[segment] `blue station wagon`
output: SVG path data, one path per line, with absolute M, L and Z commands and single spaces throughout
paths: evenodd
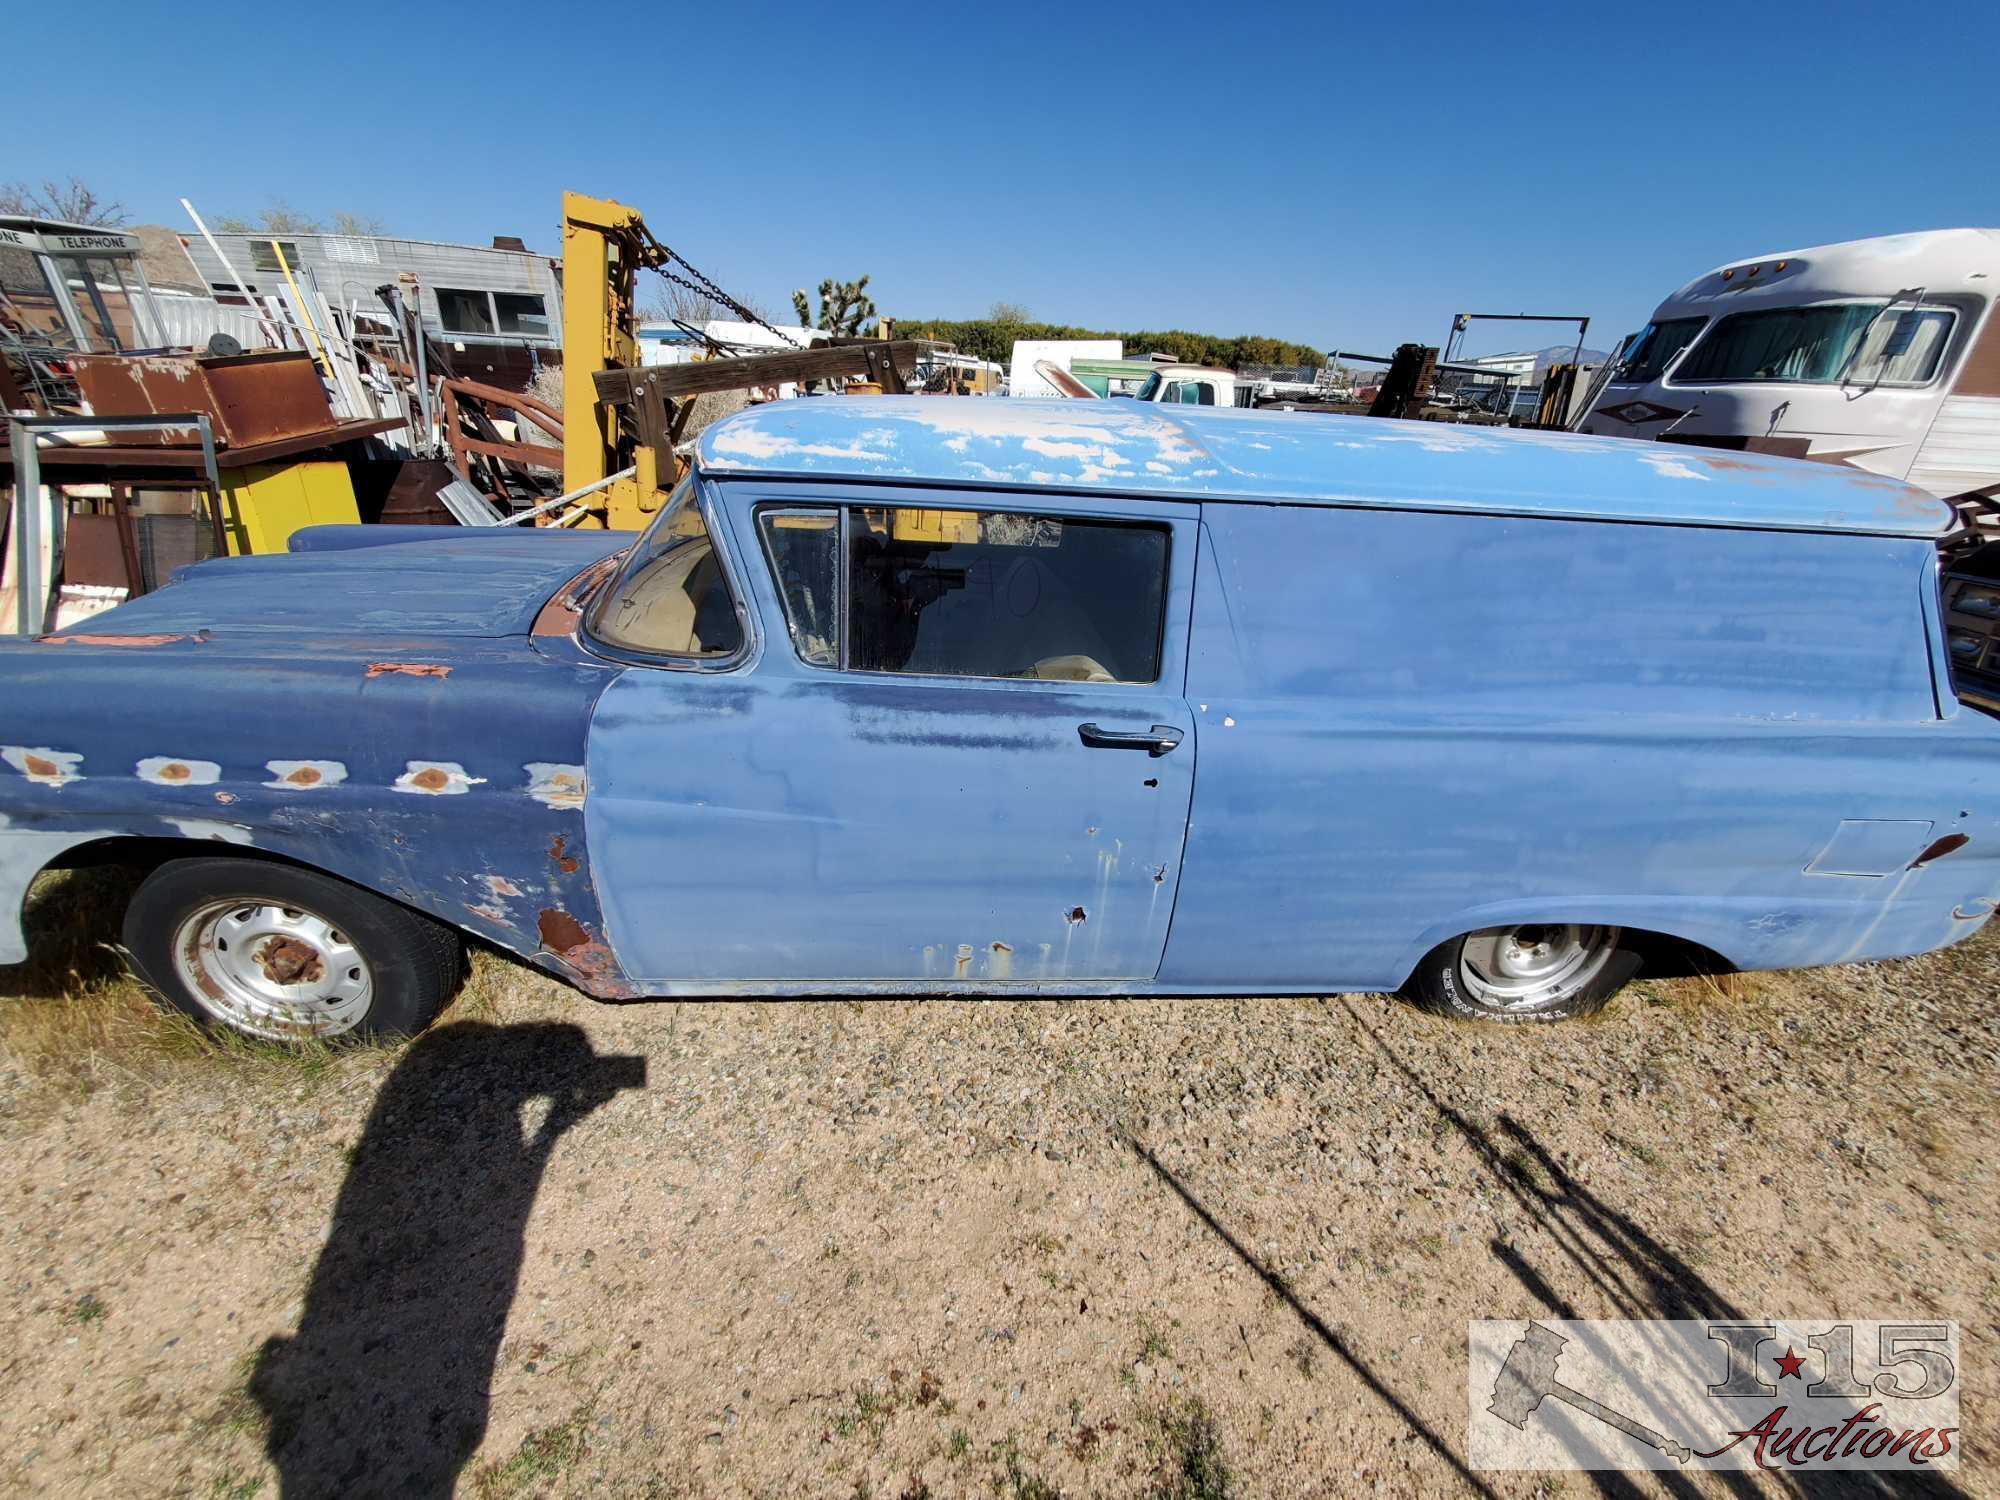
M 1748 970 L 1908 955 L 1960 940 L 1986 921 L 2000 892 L 2000 724 L 1953 693 L 1937 584 L 1949 508 L 1904 484 L 1827 466 L 1655 444 L 1325 416 L 1000 399 L 820 398 L 757 407 L 707 429 L 695 465 L 642 536 L 375 526 L 302 531 L 287 555 L 210 561 L 82 628 L 0 648 L 0 963 L 21 960 L 23 893 L 45 867 L 102 858 L 145 861 L 123 937 L 143 978 L 194 1017 L 259 1035 L 411 1032 L 448 1001 L 469 933 L 608 999 L 650 996 L 1400 992 L 1446 1014 L 1519 1023 L 1587 1013 L 1657 954 Z

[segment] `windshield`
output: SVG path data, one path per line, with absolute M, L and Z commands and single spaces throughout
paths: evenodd
M 698 658 L 727 657 L 741 648 L 742 628 L 726 578 L 709 537 L 690 474 L 675 489 L 661 513 L 628 553 L 610 588 L 605 590 L 588 623 L 592 634 L 607 644 L 649 654 Z
M 1625 384 L 1646 384 L 1660 379 L 1667 366 L 1694 338 L 1706 321 L 1702 316 L 1648 324 L 1633 341 L 1625 357 L 1618 367 L 1612 383 Z
M 1162 373 L 1155 371 L 1149 375 L 1137 391 L 1133 393 L 1135 399 L 1142 401 L 1153 401 L 1157 398 L 1163 379 Z
M 1762 310 L 1735 314 L 1721 319 L 1675 371 L 1675 383 L 1772 382 L 1830 384 L 1846 379 L 1861 384 L 1920 384 L 1932 377 L 1942 355 L 1954 315 L 1949 310 L 1911 307 L 1895 313 L 1882 301 Z

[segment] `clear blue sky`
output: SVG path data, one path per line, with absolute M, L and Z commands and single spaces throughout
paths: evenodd
M 370 213 L 410 236 L 481 243 L 507 232 L 554 252 L 560 190 L 571 187 L 638 205 L 659 234 L 734 292 L 782 309 L 790 287 L 866 272 L 885 313 L 975 317 L 1003 298 L 1051 322 L 1253 333 L 1381 352 L 1402 339 L 1442 340 L 1454 310 L 1588 313 L 1596 345 L 1639 326 L 1660 296 L 1714 263 L 1765 251 L 1914 228 L 2000 223 L 1994 82 L 2000 7 L 1906 8 L 1780 4 L 1413 5 L 1040 4 L 587 6 L 148 6 L 15 0 L 9 8 L 9 139 L 0 180 L 76 175 L 122 201 L 137 220 L 186 227 L 177 196 L 209 214 L 252 213 L 275 195 L 301 211 Z M 1498 325 L 1476 335 L 1473 353 L 1559 340 Z

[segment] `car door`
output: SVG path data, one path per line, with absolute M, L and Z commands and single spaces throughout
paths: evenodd
M 738 661 L 650 664 L 639 658 L 602 698 L 589 746 L 588 835 L 612 944 L 626 970 L 648 986 L 782 987 L 1144 983 L 1157 974 L 1173 909 L 1194 781 L 1194 722 L 1182 695 L 1198 508 L 1149 502 L 739 481 L 699 491 L 749 637 Z

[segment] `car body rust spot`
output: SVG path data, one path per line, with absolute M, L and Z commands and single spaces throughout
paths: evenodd
M 523 765 L 529 777 L 528 794 L 535 800 L 553 808 L 574 810 L 583 806 L 587 790 L 587 776 L 583 764 L 543 762 L 531 762 Z
M 579 860 L 565 852 L 566 846 L 566 836 L 558 833 L 553 840 L 549 853 L 552 860 L 564 874 L 574 873 L 579 867 Z
M 284 791 L 320 790 L 340 784 L 347 779 L 347 769 L 343 762 L 324 760 L 272 760 L 264 763 L 273 779 L 262 783 L 267 788 Z
M 488 874 L 482 878 L 490 893 L 497 897 L 517 897 L 523 894 L 520 888 L 506 877 L 496 874 Z
M 542 949 L 554 955 L 577 979 L 588 992 L 600 998 L 615 999 L 632 998 L 636 992 L 607 945 L 592 938 L 587 928 L 572 915 L 558 908 L 548 908 L 539 913 L 538 930 Z
M 580 625 L 583 604 L 594 589 L 617 568 L 626 554 L 622 551 L 589 566 L 573 577 L 544 604 L 531 627 L 531 634 L 538 637 L 563 637 L 573 635 Z
M 460 763 L 413 761 L 406 762 L 406 771 L 393 782 L 392 789 L 398 792 L 427 795 L 457 795 L 467 793 L 473 785 L 484 784 L 485 778 L 470 776 Z
M 155 647 L 185 640 L 190 638 L 181 634 L 119 635 L 115 634 L 63 634 L 38 636 L 37 645 L 85 645 L 116 648 L 144 648 Z M 195 637 L 196 643 L 201 643 L 201 638 Z
M 541 945 L 545 949 L 565 956 L 591 942 L 589 931 L 572 915 L 557 908 L 548 908 L 539 913 L 538 928 Z
M 1913 859 L 1907 868 L 1916 869 L 1963 847 L 1970 842 L 1968 835 L 1961 833 L 1951 833 L 1938 838 Z
M 61 751 L 50 747 L 0 746 L 0 760 L 11 766 L 32 783 L 59 789 L 71 782 L 83 779 L 79 767 L 83 758 L 81 752 Z
M 452 669 L 450 665 L 394 662 L 372 662 L 367 667 L 365 676 L 371 679 L 383 676 L 394 675 L 441 679 L 448 677 Z
M 215 784 L 220 779 L 221 767 L 216 761 L 168 756 L 154 756 L 139 760 L 135 766 L 135 773 L 142 781 L 163 786 L 194 786 Z

